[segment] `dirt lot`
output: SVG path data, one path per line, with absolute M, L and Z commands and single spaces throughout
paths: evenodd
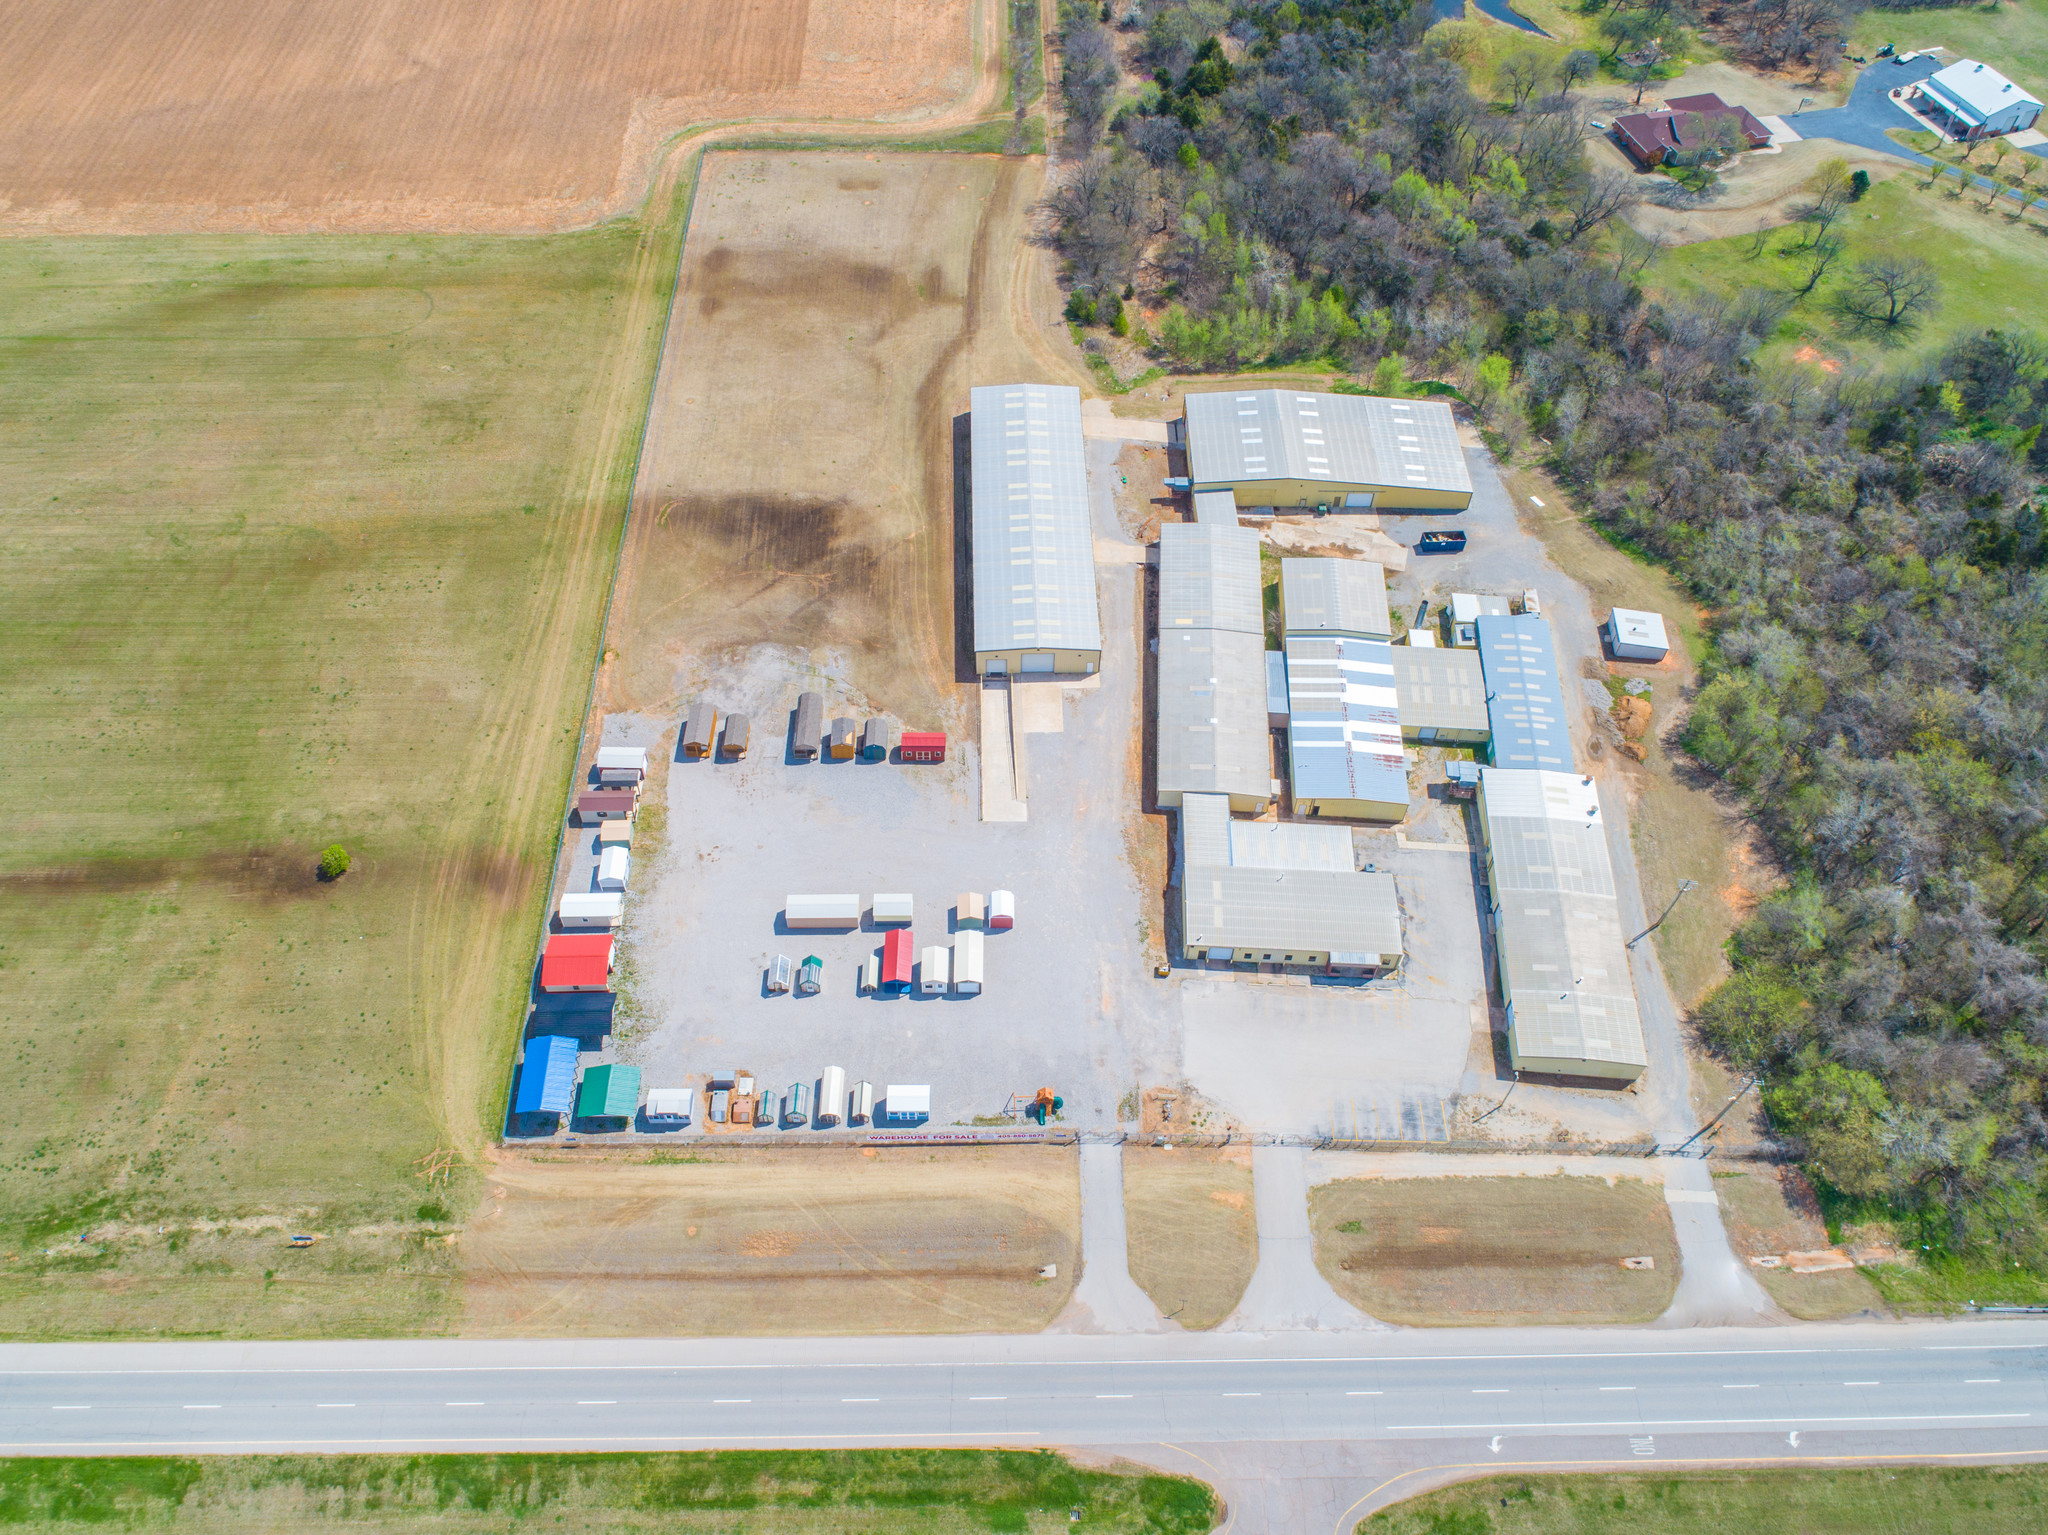
M 1679 1256 L 1662 1188 L 1626 1179 L 1607 1180 L 1562 1175 L 1542 1178 L 1459 1178 L 1343 1180 L 1311 1189 L 1310 1211 L 1318 1265 L 1341 1296 L 1381 1320 L 1404 1325 L 1565 1325 L 1650 1322 L 1667 1308 L 1677 1285 Z M 1625 1269 L 1621 1260 L 1642 1255 L 1655 1260 L 1651 1271 Z
M 1028 1331 L 1043 1328 L 1064 1305 L 1078 1276 L 1079 1182 L 1072 1150 L 1035 1148 L 720 1152 L 709 1148 L 634 1158 L 505 1154 L 491 1172 L 484 1209 L 462 1237 L 467 1271 L 464 1332 L 474 1335 L 798 1335 Z M 1058 1265 L 1057 1279 L 1038 1277 L 1046 1265 Z
M 337 228 L 531 230 L 578 226 L 637 203 L 665 138 L 690 124 L 800 113 L 807 120 L 881 118 L 908 123 L 935 116 L 973 83 L 975 25 L 993 37 L 974 0 L 906 7 L 873 0 L 619 0 L 604 7 L 554 0 L 452 0 L 426 10 L 386 0 L 176 0 L 138 7 L 113 0 L 20 0 L 0 14 L 0 231 L 324 230 Z
M 715 153 L 700 178 L 666 355 L 659 376 L 609 645 L 618 655 L 605 676 L 607 709 L 660 713 L 686 692 L 696 659 L 752 644 L 842 648 L 851 655 L 848 681 L 908 721 L 962 706 L 954 608 L 954 424 L 972 383 L 1017 376 L 1079 382 L 1078 354 L 1052 352 L 1035 317 L 1050 289 L 1039 254 L 1023 245 L 1024 219 L 1038 191 L 1038 162 L 944 155 Z
M 1213 1328 L 1235 1309 L 1257 1264 L 1257 1238 L 1249 1150 L 1168 1149 L 1129 1144 L 1123 1151 L 1129 1273 L 1166 1316 L 1189 1329 Z
M 1713 1188 L 1720 1197 L 1731 1246 L 1740 1258 L 1824 1252 L 1831 1247 L 1818 1203 L 1798 1170 L 1762 1164 L 1743 1169 L 1715 1171 Z M 1875 1285 L 1858 1269 L 1838 1269 L 1797 1274 L 1788 1266 L 1751 1269 L 1766 1291 L 1788 1313 L 1803 1320 L 1829 1320 L 1855 1315 L 1890 1315 Z

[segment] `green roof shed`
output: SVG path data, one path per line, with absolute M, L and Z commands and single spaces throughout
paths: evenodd
M 576 1117 L 585 1119 L 612 1117 L 633 1118 L 638 1107 L 642 1075 L 640 1067 L 620 1064 L 602 1064 L 585 1070 L 577 1097 Z

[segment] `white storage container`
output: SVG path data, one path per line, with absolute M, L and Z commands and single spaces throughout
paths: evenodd
M 805 930 L 858 927 L 860 921 L 861 903 L 858 893 L 846 894 L 791 894 L 786 897 L 784 915 L 785 924 L 793 930 Z
M 892 1084 L 885 1087 L 884 1104 L 884 1116 L 890 1123 L 910 1123 L 928 1119 L 930 1112 L 930 1085 L 904 1085 Z
M 871 954 L 861 964 L 860 973 L 859 992 L 866 994 L 876 993 L 880 987 L 881 967 L 881 960 L 879 955 Z
M 874 896 L 872 904 L 873 919 L 877 924 L 890 923 L 910 924 L 913 920 L 913 896 L 907 893 L 882 893 Z
M 955 935 L 952 957 L 952 985 L 955 992 L 962 995 L 978 995 L 983 988 L 984 934 L 978 930 L 964 930 Z
M 849 1122 L 856 1125 L 869 1124 L 873 1116 L 874 1092 L 871 1082 L 863 1080 L 852 1087 L 849 1108 Z
M 846 1075 L 843 1068 L 829 1065 L 821 1075 L 814 1113 L 814 1123 L 819 1126 L 835 1126 L 841 1123 L 847 1107 Z
M 991 892 L 989 897 L 987 926 L 991 930 L 1008 930 L 1013 927 L 1015 915 L 1015 900 L 1013 892 L 999 889 Z
M 610 929 L 616 926 L 622 914 L 623 897 L 615 893 L 565 894 L 560 901 L 557 914 L 563 928 Z
M 772 994 L 783 994 L 790 991 L 794 973 L 793 963 L 789 956 L 778 954 L 773 957 L 768 971 L 767 990 Z
M 920 961 L 919 990 L 924 995 L 943 994 L 948 988 L 950 969 L 950 952 L 946 947 L 933 945 L 922 949 Z
M 635 784 L 644 779 L 648 768 L 648 756 L 645 748 L 633 747 L 603 747 L 597 752 L 596 764 L 601 782 Z
M 608 846 L 600 855 L 598 875 L 598 886 L 601 891 L 622 891 L 626 888 L 630 863 L 630 854 L 627 848 L 622 846 Z
M 649 1089 L 645 1109 L 646 1119 L 651 1122 L 688 1124 L 694 1113 L 694 1088 L 685 1087 L 670 1089 Z

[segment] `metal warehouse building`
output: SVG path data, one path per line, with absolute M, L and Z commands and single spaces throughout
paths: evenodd
M 974 648 L 978 672 L 1091 674 L 1099 669 L 1102 645 L 1080 419 L 1080 392 L 1073 386 L 1020 384 L 977 387 L 971 391 L 971 464 Z
M 1484 744 L 1491 735 L 1486 687 L 1479 657 L 1471 650 L 1405 645 L 1390 648 L 1402 735 L 1419 743 Z
M 1450 407 L 1444 402 L 1267 390 L 1188 394 L 1185 399 L 1184 433 L 1194 494 L 1229 489 L 1238 507 L 1460 511 L 1470 505 L 1473 489 Z
M 1492 762 L 1497 767 L 1569 773 L 1575 765 L 1552 634 L 1547 621 L 1537 616 L 1480 616 L 1476 621 L 1478 651 L 1487 695 Z
M 1343 828 L 1232 819 L 1225 796 L 1190 793 L 1180 802 L 1178 851 L 1182 947 L 1188 960 L 1376 970 L 1394 967 L 1402 953 L 1399 907 L 1392 874 L 1355 872 L 1351 835 Z
M 1385 640 L 1290 637 L 1285 642 L 1289 708 L 1288 746 L 1292 801 L 1296 813 L 1380 821 L 1404 820 L 1410 803 L 1391 647 Z
M 1477 798 L 1495 943 L 1498 987 L 1506 1006 L 1510 1060 L 1516 1071 L 1633 1081 L 1647 1066 L 1641 1022 L 1630 976 L 1603 813 L 1591 781 L 1570 773 L 1482 767 Z
M 1226 795 L 1232 808 L 1255 813 L 1271 801 L 1273 768 L 1267 717 L 1267 678 L 1257 533 L 1234 526 L 1174 523 L 1161 527 L 1157 664 L 1156 795 L 1159 806 L 1177 806 L 1186 792 Z
M 1280 561 L 1280 587 L 1282 622 L 1286 636 L 1339 637 L 1389 640 L 1392 630 L 1383 566 L 1373 562 L 1338 558 L 1287 558 Z

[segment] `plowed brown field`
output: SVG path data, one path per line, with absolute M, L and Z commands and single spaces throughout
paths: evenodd
M 939 114 L 972 83 L 972 0 L 442 0 L 431 7 L 393 0 L 13 0 L 0 17 L 0 231 L 82 233 L 331 229 L 540 230 L 578 226 L 638 202 L 666 137 L 689 124 L 767 117 L 917 121 Z

